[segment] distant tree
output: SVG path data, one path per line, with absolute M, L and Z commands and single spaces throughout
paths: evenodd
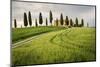
M 14 27 L 17 28 L 17 23 L 15 18 L 14 21 Z
M 63 25 L 63 14 L 61 12 L 60 20 L 60 24 Z
M 70 21 L 70 26 L 73 26 L 73 22 L 71 18 Z
M 76 24 L 73 24 L 74 27 L 76 27 Z
M 22 29 L 22 24 L 21 27 Z
M 42 17 L 42 13 L 40 11 L 39 18 L 39 24 L 41 24 L 42 26 L 43 21 Z
M 56 19 L 56 26 L 58 26 L 58 19 Z
M 89 27 L 89 24 L 87 22 L 87 27 Z
M 28 23 L 27 19 L 27 15 L 24 11 L 24 26 L 27 27 Z
M 35 26 L 37 27 L 38 26 L 37 21 L 37 19 L 35 19 Z
M 81 19 L 81 24 L 82 28 L 84 25 L 84 21 L 85 20 Z
M 50 18 L 49 16 L 50 20 L 51 25 L 52 25 L 53 15 L 52 16 L 52 11 L 50 11 Z
M 78 19 L 77 17 L 75 21 L 76 23 L 76 27 L 78 27 Z
M 69 25 L 69 21 L 68 16 L 66 16 L 65 23 L 65 25 Z
M 46 26 L 48 26 L 48 21 L 46 17 Z
M 28 17 L 29 21 L 29 25 L 32 26 L 32 21 L 31 16 L 31 12 L 29 10 Z

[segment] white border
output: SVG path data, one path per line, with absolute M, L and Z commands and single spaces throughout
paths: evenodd
M 0 0 L 0 67 L 10 67 L 10 0 Z M 96 37 L 97 35 L 96 41 L 97 39 L 97 60 L 96 62 L 92 62 L 78 63 L 74 63 L 60 64 L 45 65 L 37 65 L 35 66 L 42 67 L 99 67 L 100 63 L 100 25 L 99 27 L 100 23 L 100 3 L 99 5 L 100 1 L 100 0 L 31 0 L 29 1 L 34 1 L 47 2 L 62 3 L 77 4 L 81 4 L 92 5 L 96 5 L 97 9 L 97 14 L 96 18 L 97 16 L 96 20 L 97 18 L 97 24 L 96 22 L 97 28 L 97 33 Z M 26 66 L 29 67 L 31 66 Z M 28 1 L 30 0 L 26 0 Z

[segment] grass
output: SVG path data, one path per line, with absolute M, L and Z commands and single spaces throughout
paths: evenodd
M 64 27 L 50 27 L 52 26 L 47 27 L 43 26 L 45 27 L 36 27 L 22 28 L 15 28 L 17 29 L 13 28 L 12 31 L 12 43 L 15 43 L 21 40 L 28 38 L 32 36 L 38 35 L 42 33 L 51 32 L 49 31 L 54 31 L 62 29 L 64 29 Z
M 95 32 L 95 28 L 71 28 L 69 29 L 64 29 L 56 31 L 46 33 L 39 37 L 34 39 L 30 42 L 26 43 L 23 43 L 23 45 L 12 49 L 12 61 L 14 65 L 23 65 L 38 64 L 42 64 L 55 63 L 72 62 L 76 62 L 91 61 L 95 61 L 96 59 L 96 49 Z

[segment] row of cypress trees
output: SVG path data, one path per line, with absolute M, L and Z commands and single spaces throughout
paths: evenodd
M 80 25 L 77 17 L 75 20 L 75 24 L 72 19 L 68 19 L 68 17 L 67 15 L 65 20 L 63 19 L 63 15 L 61 13 L 60 20 L 58 20 L 58 17 L 55 22 L 55 26 L 63 25 L 67 26 L 65 25 L 69 26 L 76 27 L 83 27 L 84 25 L 84 21 L 85 20 L 81 19 L 81 23 Z M 60 21 L 60 25 L 59 23 Z
M 75 23 L 73 22 L 73 20 L 68 18 L 68 16 L 67 15 L 65 21 L 64 21 L 64 19 L 63 19 L 63 14 L 61 13 L 61 16 L 60 16 L 60 25 L 65 25 L 65 26 L 67 25 L 67 26 L 73 26 L 73 27 L 83 27 L 84 26 L 84 20 L 83 19 L 81 19 L 81 24 L 79 24 L 78 18 L 75 19 Z M 58 19 L 56 19 L 56 26 L 58 26 Z M 65 22 L 65 23 L 64 23 Z
M 58 26 L 59 22 L 61 26 L 64 25 L 66 26 L 67 25 L 67 26 L 69 25 L 74 27 L 81 27 L 84 26 L 84 20 L 83 19 L 81 20 L 81 24 L 78 24 L 78 18 L 76 18 L 76 20 L 75 20 L 75 24 L 73 23 L 73 20 L 71 19 L 69 20 L 68 16 L 67 15 L 65 21 L 64 21 L 64 19 L 63 19 L 63 14 L 61 13 L 61 15 L 60 15 L 60 20 L 56 19 L 55 25 L 56 24 L 56 26 Z M 27 27 L 28 25 L 30 25 L 30 28 L 32 26 L 32 17 L 31 17 L 31 12 L 30 11 L 28 12 L 28 18 L 27 18 L 27 14 L 24 12 L 24 20 L 23 21 L 24 21 L 24 26 Z M 43 24 L 43 17 L 42 17 L 42 13 L 41 12 L 39 13 L 39 23 L 41 25 Z M 52 15 L 52 11 L 50 11 L 50 13 L 49 13 L 49 20 L 50 20 L 50 23 L 52 25 L 53 15 Z M 16 19 L 14 19 L 14 27 L 17 28 L 17 22 Z M 35 25 L 37 27 L 38 26 L 37 19 L 35 19 Z M 46 17 L 46 26 L 48 26 L 48 21 Z M 64 23 L 64 22 L 66 22 Z

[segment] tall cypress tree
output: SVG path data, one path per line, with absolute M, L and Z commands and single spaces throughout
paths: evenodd
M 48 26 L 48 21 L 46 17 L 46 26 Z
M 58 26 L 58 19 L 56 19 L 56 26 Z
M 39 24 L 41 24 L 42 26 L 43 21 L 42 17 L 42 13 L 40 11 L 39 18 Z
M 73 26 L 73 22 L 71 18 L 70 21 L 70 26 Z
M 27 19 L 27 15 L 24 11 L 24 26 L 27 27 L 28 23 Z
M 65 23 L 65 25 L 69 25 L 69 21 L 68 16 L 66 16 Z
M 52 26 L 53 14 L 52 16 L 52 11 L 50 11 L 50 22 Z
M 81 26 L 84 26 L 84 21 L 85 20 L 81 19 Z
M 89 24 L 87 22 L 87 27 L 89 27 Z
M 76 27 L 78 27 L 78 19 L 77 17 L 75 21 L 76 23 Z
M 14 27 L 17 28 L 17 23 L 15 18 L 14 21 Z
M 29 10 L 28 17 L 29 21 L 29 25 L 32 26 L 32 21 L 31 16 L 31 12 Z
M 63 14 L 61 12 L 60 20 L 60 24 L 63 25 Z

